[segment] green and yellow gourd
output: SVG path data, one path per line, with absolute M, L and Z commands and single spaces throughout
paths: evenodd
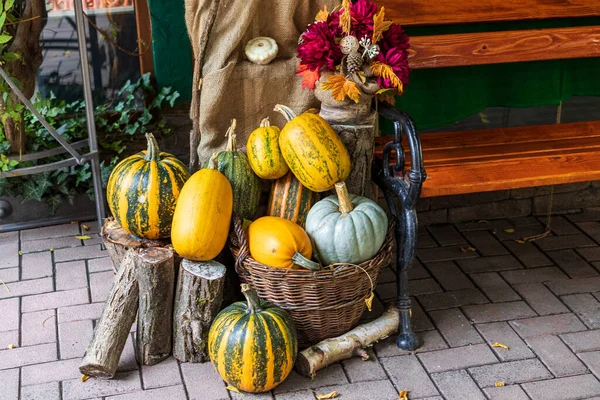
M 112 214 L 125 230 L 136 236 L 149 239 L 168 238 L 171 234 L 171 225 L 176 202 L 183 186 L 189 176 L 187 168 L 171 154 L 160 152 L 157 142 L 151 133 L 147 133 L 148 149 L 140 152 L 121 161 L 113 170 L 109 178 L 107 188 L 107 200 Z
M 208 339 L 208 351 L 212 364 L 225 381 L 236 388 L 248 392 L 265 392 L 271 390 L 286 379 L 294 365 L 298 349 L 297 335 L 294 323 L 287 312 L 272 304 L 261 300 L 255 290 L 246 284 L 242 284 L 242 292 L 248 302 L 237 302 L 227 307 L 218 314 L 211 326 Z
M 277 104 L 274 110 L 283 114 L 288 121 L 281 131 L 279 137 L 279 147 L 284 158 L 290 169 L 302 184 L 314 192 L 322 192 L 332 189 L 337 182 L 344 181 L 351 172 L 351 163 L 349 153 L 339 137 L 327 121 L 318 115 L 307 111 L 297 116 L 289 107 Z
M 261 191 L 261 183 L 259 178 L 253 171 L 251 166 L 245 153 L 237 150 L 235 130 L 236 126 L 236 121 L 234 118 L 227 132 L 228 140 L 226 150 L 216 154 L 215 158 L 218 171 L 225 175 L 231 184 L 233 192 L 233 211 L 242 219 L 252 220 L 257 212 L 259 206 Z
M 267 211 L 267 215 L 280 217 L 297 223 L 300 227 L 304 228 L 307 215 L 312 206 L 318 201 L 318 194 L 310 190 L 301 184 L 290 170 L 286 175 L 274 181 L 271 188 Z
M 261 122 L 259 127 L 252 132 L 247 140 L 246 149 L 250 164 L 255 173 L 262 179 L 277 179 L 282 177 L 288 172 L 289 168 L 284 159 L 279 148 L 279 142 L 280 129 L 276 126 L 271 126 L 269 122 L 269 118 L 264 118 Z

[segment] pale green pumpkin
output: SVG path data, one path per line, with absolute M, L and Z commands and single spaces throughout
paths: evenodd
M 345 183 L 341 182 L 335 185 L 337 196 L 330 196 L 316 203 L 309 211 L 306 221 L 306 230 L 313 242 L 316 251 L 321 261 L 325 265 L 340 263 L 359 264 L 372 258 L 378 253 L 385 240 L 388 227 L 388 219 L 384 210 L 375 202 L 365 197 L 348 194 Z

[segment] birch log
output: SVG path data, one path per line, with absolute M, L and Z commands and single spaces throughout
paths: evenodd
M 207 348 L 208 334 L 212 322 L 220 310 L 227 267 L 215 261 L 199 262 L 184 259 L 181 263 L 176 291 L 174 310 L 173 337 L 173 356 L 183 362 L 204 362 L 209 360 Z
M 136 358 L 141 365 L 153 365 L 170 356 L 172 348 L 172 318 L 175 274 L 174 263 L 174 253 L 171 249 L 154 247 L 141 249 L 136 252 L 135 262 L 136 266 L 136 275 L 139 287 L 139 306 L 136 339 Z
M 132 325 L 136 317 L 138 306 L 138 285 L 135 275 L 135 250 L 128 250 L 124 257 L 112 288 L 107 300 L 101 317 L 96 326 L 93 338 L 86 351 L 79 369 L 81 373 L 88 376 L 109 379 L 115 375 L 119 360 Z
M 393 334 L 398 330 L 399 322 L 399 314 L 397 309 L 393 307 L 385 312 L 382 316 L 368 323 L 360 325 L 343 335 L 337 337 L 324 340 L 304 350 L 297 355 L 296 368 L 299 373 L 306 376 L 313 377 L 319 370 L 339 361 L 350 358 L 356 355 L 361 356 L 364 360 L 368 359 L 368 354 L 365 349 L 373 344 L 382 340 Z

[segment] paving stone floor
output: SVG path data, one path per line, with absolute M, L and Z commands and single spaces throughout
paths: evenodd
M 397 350 L 391 338 L 373 346 L 371 361 L 352 359 L 322 370 L 313 381 L 294 373 L 271 394 L 245 395 L 245 399 L 301 400 L 336 390 L 344 400 L 362 399 L 393 400 L 403 388 L 408 390 L 409 399 L 487 399 L 520 400 L 600 399 L 600 209 L 591 209 L 581 213 L 552 218 L 552 234 L 531 244 L 519 239 L 544 232 L 544 220 L 532 217 L 423 227 L 420 232 L 418 260 L 411 272 L 411 289 L 414 296 L 413 323 L 425 343 L 419 351 L 410 353 Z M 117 378 L 110 381 L 91 380 L 81 383 L 78 364 L 92 335 L 95 321 L 99 318 L 113 278 L 110 262 L 101 248 L 95 223 L 88 223 L 89 232 L 77 223 L 10 233 L 0 233 L 0 278 L 6 285 L 0 287 L 0 399 L 122 399 L 196 399 L 200 400 L 241 399 L 240 395 L 227 391 L 210 364 L 181 364 L 171 358 L 153 367 L 140 367 L 135 360 L 131 334 L 122 357 Z M 395 295 L 394 273 L 390 268 L 383 271 L 378 287 L 375 308 L 366 318 L 376 316 Z M 82 233 L 93 238 L 84 242 L 74 237 Z M 493 346 L 497 342 L 507 345 L 508 349 Z

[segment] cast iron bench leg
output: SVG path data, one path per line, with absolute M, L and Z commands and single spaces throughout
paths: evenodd
M 396 342 L 398 347 L 405 350 L 416 350 L 421 344 L 417 335 L 413 332 L 411 320 L 411 300 L 409 296 L 408 277 L 408 270 L 411 266 L 415 257 L 418 233 L 417 214 L 415 208 L 416 202 L 420 195 L 422 184 L 426 177 L 423 167 L 420 141 L 413 122 L 407 114 L 386 105 L 380 105 L 379 113 L 384 117 L 392 120 L 394 124 L 394 141 L 386 144 L 383 153 L 382 164 L 374 167 L 374 180 L 383 191 L 389 208 L 395 221 L 397 304 L 400 315 L 399 333 Z M 403 132 L 407 136 L 411 157 L 411 170 L 404 174 L 405 159 L 402 144 L 402 136 Z M 390 168 L 390 155 L 393 151 L 396 155 L 396 164 Z M 396 206 L 395 197 L 399 200 L 400 211 Z

